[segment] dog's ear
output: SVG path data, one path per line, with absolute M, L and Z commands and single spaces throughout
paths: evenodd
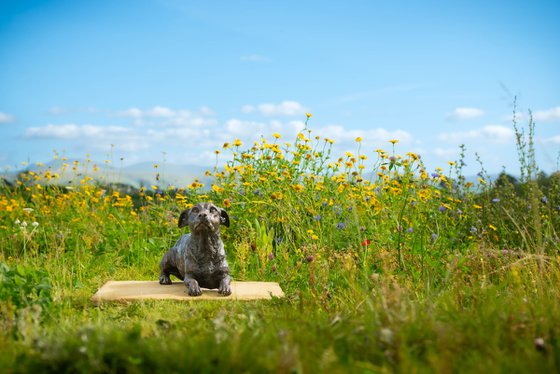
M 223 209 L 220 209 L 221 223 L 227 227 L 231 226 L 230 225 L 230 222 L 228 213 Z
M 188 226 L 188 219 L 190 211 L 191 210 L 184 210 L 180 215 L 178 222 L 178 227 L 181 228 L 187 226 Z

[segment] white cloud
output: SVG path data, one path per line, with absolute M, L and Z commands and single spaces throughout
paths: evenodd
M 143 110 L 134 107 L 123 111 L 117 112 L 117 116 L 132 118 L 135 126 L 152 126 L 163 127 L 174 126 L 214 126 L 218 122 L 213 118 L 208 118 L 215 115 L 209 107 L 201 107 L 198 114 L 194 115 L 191 111 L 184 109 L 175 110 L 162 106 L 156 106 L 147 110 Z
M 543 139 L 542 142 L 545 144 L 549 144 L 560 145 L 560 135 L 556 135 L 551 137 Z
M 535 121 L 548 122 L 553 122 L 560 121 L 560 106 L 558 106 L 547 110 L 543 110 L 537 111 L 533 113 L 533 118 Z
M 15 121 L 15 117 L 9 114 L 2 112 L 0 112 L 0 124 L 10 123 Z
M 143 117 L 143 113 L 140 109 L 136 108 L 131 108 L 124 111 L 119 112 L 118 115 L 121 116 L 126 117 L 139 118 Z
M 55 107 L 51 107 L 48 112 L 53 115 L 59 115 L 64 113 L 67 111 L 63 108 L 58 106 L 53 106 Z
M 281 104 L 265 103 L 255 106 L 251 105 L 245 105 L 240 109 L 244 113 L 249 113 L 258 112 L 265 116 L 294 116 L 303 115 L 308 111 L 303 105 L 298 102 L 294 101 L 283 101 Z
M 268 62 L 272 60 L 268 57 L 262 55 L 256 54 L 250 54 L 252 55 L 248 55 L 242 56 L 241 55 L 240 60 L 244 62 Z
M 172 117 L 176 115 L 175 111 L 172 110 L 168 108 L 159 106 L 156 106 L 147 113 L 148 116 L 155 117 Z M 187 115 L 190 114 L 188 111 L 184 111 Z
M 200 114 L 206 116 L 214 116 L 215 114 L 212 109 L 206 106 L 204 106 L 200 108 Z
M 459 149 L 457 148 L 439 148 L 439 147 L 432 150 L 432 153 L 444 161 L 451 161 L 456 159 L 459 153 Z
M 48 124 L 47 126 L 41 127 L 32 127 L 27 129 L 24 135 L 27 138 L 58 139 L 69 139 L 84 138 L 95 139 L 106 138 L 110 136 L 116 136 L 125 134 L 129 131 L 126 128 L 117 126 L 105 126 L 87 125 L 65 124 L 60 125 Z
M 483 110 L 477 108 L 467 107 L 460 107 L 455 109 L 452 113 L 447 116 L 448 119 L 453 120 L 466 120 L 480 117 L 484 115 L 485 114 Z
M 245 113 L 251 113 L 255 111 L 257 109 L 254 106 L 250 105 L 244 105 L 241 109 L 242 112 Z
M 475 139 L 486 140 L 495 143 L 501 143 L 513 140 L 515 135 L 513 130 L 511 128 L 499 125 L 489 125 L 482 128 L 465 132 L 443 133 L 438 136 L 438 140 L 446 142 L 464 142 L 470 140 L 477 140 Z
M 225 122 L 224 133 L 225 137 L 234 138 L 234 137 L 239 138 L 243 137 L 248 141 L 257 140 L 260 135 L 266 136 L 278 131 L 285 137 L 294 136 L 305 127 L 304 123 L 300 121 L 293 121 L 285 122 L 274 120 L 267 122 L 249 121 L 241 120 L 234 118 Z

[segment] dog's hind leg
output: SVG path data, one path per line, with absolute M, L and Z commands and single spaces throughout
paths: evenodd
M 172 282 L 169 276 L 173 275 L 182 280 L 184 280 L 178 269 L 174 264 L 173 259 L 173 255 L 174 254 L 170 253 L 173 249 L 166 253 L 160 263 L 160 268 L 159 283 L 163 285 L 167 285 L 172 284 Z

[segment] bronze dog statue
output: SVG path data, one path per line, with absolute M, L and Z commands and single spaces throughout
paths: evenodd
M 219 294 L 226 296 L 231 294 L 229 268 L 225 254 L 224 246 L 220 236 L 220 226 L 224 225 L 229 228 L 229 217 L 226 211 L 210 203 L 198 203 L 188 210 L 181 212 L 178 223 L 179 228 L 189 226 L 190 234 L 182 235 L 176 243 L 163 257 L 160 263 L 160 269 L 159 284 L 172 284 L 170 274 L 184 281 L 190 296 L 198 296 L 202 294 L 201 288 L 218 289 Z

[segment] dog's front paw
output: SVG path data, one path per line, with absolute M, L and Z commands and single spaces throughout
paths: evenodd
M 230 295 L 232 291 L 231 292 L 230 282 L 228 281 L 223 280 L 220 282 L 220 286 L 218 292 L 221 295 L 226 296 Z
M 191 296 L 198 296 L 202 295 L 202 290 L 201 290 L 197 281 L 193 279 L 189 280 L 190 281 L 185 282 L 188 290 L 188 294 Z
M 160 275 L 159 279 L 159 283 L 163 285 L 167 285 L 172 284 L 172 282 L 169 276 L 165 275 Z

